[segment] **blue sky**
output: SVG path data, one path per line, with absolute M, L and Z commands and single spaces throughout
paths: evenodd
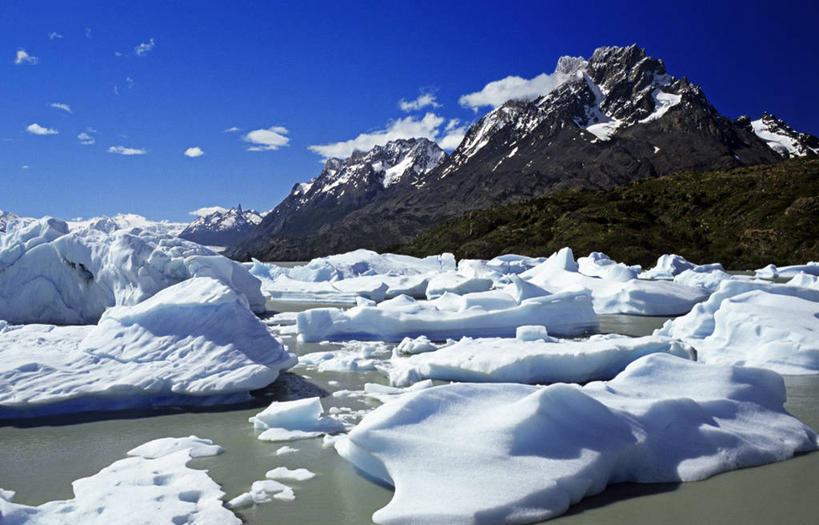
M 190 220 L 189 211 L 205 206 L 238 204 L 266 211 L 278 204 L 294 184 L 318 175 L 323 157 L 404 133 L 426 134 L 449 146 L 492 105 L 472 108 L 458 101 L 488 101 L 487 97 L 462 98 L 512 74 L 529 80 L 552 72 L 560 55 L 589 56 L 597 46 L 639 44 L 652 56 L 663 59 L 670 73 L 701 85 L 712 104 L 727 117 L 774 112 L 798 130 L 819 134 L 819 61 L 815 52 L 817 9 L 811 2 L 643 2 L 308 2 L 48 2 L 0 0 L 0 208 L 31 216 L 85 217 L 122 212 L 138 213 L 153 219 Z M 197 147 L 205 154 L 189 157 L 183 153 Z

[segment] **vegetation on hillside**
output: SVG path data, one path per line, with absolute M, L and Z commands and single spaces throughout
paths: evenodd
M 721 262 L 728 269 L 752 269 L 770 263 L 779 265 L 796 264 L 819 259 L 819 158 L 796 158 L 778 163 L 739 168 L 728 171 L 688 172 L 648 179 L 607 190 L 574 190 L 552 194 L 522 203 L 477 210 L 447 221 L 424 233 L 409 244 L 391 247 L 390 251 L 420 256 L 450 251 L 460 258 L 489 258 L 505 253 L 539 256 L 548 255 L 564 246 L 570 246 L 578 257 L 593 251 L 603 251 L 615 260 L 649 267 L 664 253 L 677 253 L 696 263 Z

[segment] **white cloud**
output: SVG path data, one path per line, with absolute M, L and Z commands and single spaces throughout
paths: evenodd
M 28 65 L 35 65 L 40 61 L 37 57 L 29 55 L 23 48 L 17 50 L 15 59 L 14 63 L 17 65 L 25 64 Z
M 349 157 L 355 150 L 368 151 L 377 145 L 383 145 L 392 140 L 414 138 L 426 138 L 432 140 L 437 140 L 440 127 L 446 119 L 430 112 L 420 119 L 410 116 L 390 122 L 386 129 L 372 132 L 359 134 L 356 138 L 345 141 L 321 145 L 310 145 L 309 149 L 325 158 L 335 157 L 344 158 Z
M 144 149 L 133 148 L 125 147 L 120 145 L 118 146 L 112 146 L 108 148 L 108 152 L 127 156 L 138 155 L 143 155 L 148 152 Z
M 288 145 L 290 138 L 285 135 L 289 132 L 285 127 L 275 126 L 268 129 L 259 129 L 251 131 L 244 136 L 242 140 L 256 145 L 247 148 L 248 151 L 267 151 L 276 150 L 281 147 Z
M 209 207 L 203 207 L 193 211 L 189 212 L 189 215 L 198 216 L 203 217 L 217 212 L 222 213 L 228 211 L 227 209 L 219 206 L 213 206 Z
M 30 166 L 28 165 L 23 165 L 22 164 L 21 169 L 30 169 Z
M 515 99 L 532 99 L 549 92 L 555 87 L 553 75 L 543 73 L 533 78 L 528 80 L 518 76 L 509 76 L 500 80 L 490 82 L 480 91 L 461 96 L 458 104 L 476 111 L 483 106 L 490 106 L 497 108 L 507 101 Z
M 53 102 L 49 106 L 58 109 L 60 109 L 69 113 L 73 113 L 69 105 L 62 103 Z
M 453 150 L 460 144 L 464 137 L 469 126 L 468 124 L 461 125 L 460 119 L 451 119 L 444 128 L 444 136 L 438 142 L 440 147 L 445 150 Z
M 442 106 L 436 101 L 436 95 L 429 93 L 423 93 L 414 100 L 408 102 L 404 99 L 399 100 L 399 106 L 401 110 L 405 112 L 416 111 L 428 106 L 435 108 Z
M 55 32 L 51 32 L 48 36 L 49 40 L 60 39 L 64 38 L 62 37 L 64 36 L 60 34 Z
M 133 49 L 136 56 L 144 56 L 154 48 L 156 44 L 154 38 L 150 38 L 147 43 L 141 43 Z
M 95 143 L 95 138 L 88 133 L 84 132 L 79 133 L 77 137 L 83 145 L 91 145 Z
M 227 133 L 231 133 L 240 131 L 240 128 L 234 126 L 224 130 L 223 132 Z
M 86 27 L 85 30 L 85 36 L 87 39 L 91 39 L 92 37 L 92 31 L 90 27 Z
M 114 55 L 118 57 L 120 57 L 124 55 L 122 53 L 118 51 L 114 51 Z
M 193 147 L 190 147 L 185 150 L 184 155 L 188 157 L 193 158 L 199 157 L 204 155 L 204 151 L 200 148 L 197 146 Z
M 26 131 L 29 133 L 36 135 L 55 135 L 59 133 L 56 129 L 52 129 L 41 126 L 36 123 L 34 123 L 27 126 Z

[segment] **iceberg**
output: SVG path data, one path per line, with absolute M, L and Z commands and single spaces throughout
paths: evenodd
M 724 271 L 724 267 L 719 263 L 714 263 L 703 265 L 697 265 L 676 254 L 664 254 L 658 258 L 656 265 L 650 269 L 641 273 L 639 277 L 643 279 L 670 279 L 686 270 L 694 269 L 706 272 L 716 270 Z
M 344 430 L 344 426 L 342 422 L 331 416 L 322 416 L 324 411 L 319 396 L 291 401 L 274 401 L 264 410 L 249 419 L 255 429 L 263 431 L 257 438 L 263 441 L 285 441 L 309 438 L 340 432 Z
M 530 298 L 518 302 L 509 294 L 499 290 L 494 291 L 461 295 L 447 293 L 432 301 L 419 301 L 407 296 L 402 296 L 374 305 L 363 304 L 347 310 L 332 308 L 319 308 L 300 312 L 297 317 L 299 339 L 306 342 L 333 340 L 359 340 L 400 341 L 404 338 L 424 335 L 433 340 L 444 340 L 451 337 L 513 337 L 519 325 L 544 324 L 551 334 L 559 336 L 577 336 L 599 329 L 599 321 L 593 310 L 589 294 L 584 290 L 569 290 L 550 295 Z
M 471 293 L 487 291 L 491 289 L 494 285 L 494 281 L 489 278 L 475 277 L 470 277 L 462 275 L 456 272 L 446 272 L 432 276 L 429 281 L 426 292 L 427 299 L 434 299 L 448 292 L 461 295 Z
M 554 292 L 567 288 L 585 288 L 591 293 L 595 311 L 599 314 L 623 314 L 657 316 L 681 315 L 688 312 L 694 305 L 707 297 L 708 293 L 701 289 L 663 281 L 651 281 L 629 278 L 625 280 L 617 280 L 627 276 L 627 272 L 613 271 L 618 279 L 606 279 L 588 276 L 578 272 L 579 267 L 575 261 L 570 248 L 563 248 L 544 262 L 520 275 L 525 280 L 548 291 Z
M 805 273 L 810 275 L 819 276 L 819 262 L 811 261 L 804 265 L 797 265 L 778 267 L 774 264 L 770 264 L 765 267 L 755 271 L 756 277 L 768 279 L 783 278 L 788 278 L 793 277 L 800 273 Z
M 532 384 L 563 382 L 583 383 L 594 380 L 611 379 L 633 361 L 645 355 L 662 352 L 689 359 L 694 359 L 693 351 L 682 343 L 668 338 L 653 336 L 634 338 L 617 335 L 598 335 L 584 341 L 546 339 L 532 340 L 493 338 L 472 339 L 468 337 L 436 351 L 403 357 L 396 353 L 385 368 L 392 386 L 404 387 L 425 379 L 467 382 L 510 382 Z
M 581 257 L 577 260 L 578 272 L 588 276 L 621 281 L 625 281 L 637 278 L 642 268 L 638 265 L 628 266 L 622 263 L 618 263 L 612 260 L 605 254 L 601 252 L 592 252 L 586 257 Z
M 92 476 L 73 481 L 74 499 L 47 502 L 37 507 L 13 503 L 13 492 L 0 489 L 0 517 L 3 523 L 18 525 L 49 523 L 74 523 L 107 525 L 114 523 L 186 523 L 191 525 L 220 524 L 241 524 L 241 520 L 223 505 L 222 498 L 224 494 L 217 483 L 208 476 L 206 471 L 192 469 L 186 466 L 190 458 L 212 455 L 203 451 L 202 445 L 214 446 L 211 442 L 191 436 L 180 440 L 179 446 L 166 448 L 165 444 L 147 443 L 129 452 L 130 457 L 115 462 Z
M 696 306 L 686 315 L 666 322 L 655 334 L 680 339 L 694 347 L 699 361 L 718 364 L 731 364 L 769 368 L 783 374 L 814 374 L 819 372 L 819 290 L 762 281 L 725 280 L 708 300 Z
M 437 256 L 431 256 L 421 259 L 405 255 L 389 254 L 379 254 L 373 251 L 361 249 L 350 252 L 311 260 L 307 265 L 299 266 L 289 269 L 288 276 L 293 279 L 304 281 L 334 281 L 369 275 L 413 275 L 454 271 L 456 267 L 454 256 L 448 252 Z
M 611 381 L 590 383 L 583 387 L 561 383 L 543 387 L 514 384 L 455 383 L 403 395 L 371 412 L 346 436 L 335 442 L 337 452 L 369 477 L 396 488 L 391 502 L 373 514 L 375 523 L 450 523 L 454 524 L 529 523 L 555 517 L 585 497 L 602 492 L 608 484 L 622 482 L 656 483 L 700 480 L 722 472 L 791 458 L 795 453 L 817 449 L 817 434 L 784 411 L 785 390 L 783 378 L 772 371 L 750 368 L 706 365 L 659 353 L 639 358 Z
M 44 218 L 18 228 L 12 227 L 4 234 L 0 234 L 0 318 L 12 323 L 95 324 L 107 307 L 134 305 L 163 289 L 192 277 L 214 277 L 224 282 L 246 298 L 254 312 L 263 313 L 265 300 L 260 291 L 260 282 L 240 264 L 218 255 L 197 244 L 173 237 L 152 234 L 138 230 L 119 230 L 108 233 L 93 229 L 69 233 L 65 222 L 58 219 Z
M 297 360 L 250 310 L 247 299 L 219 280 L 207 277 L 196 277 L 164 289 L 138 305 L 113 307 L 106 311 L 96 326 L 9 325 L 0 320 L 0 418 L 29 417 L 70 412 L 145 407 L 173 404 L 207 404 L 237 402 L 249 399 L 249 391 L 267 386 L 277 378 L 279 371 L 294 366 Z

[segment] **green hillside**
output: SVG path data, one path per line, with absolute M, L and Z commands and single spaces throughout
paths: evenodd
M 552 194 L 522 203 L 469 212 L 427 231 L 410 244 L 391 247 L 390 251 L 418 256 L 451 251 L 459 258 L 489 258 L 505 253 L 542 256 L 569 245 L 578 256 L 601 250 L 616 260 L 650 267 L 662 253 L 677 253 L 696 263 L 721 262 L 729 269 L 749 269 L 772 263 L 779 265 L 796 264 L 819 259 L 819 159 L 812 157 L 794 159 L 771 165 L 761 165 L 714 172 L 686 172 L 645 180 L 607 190 L 575 190 Z

